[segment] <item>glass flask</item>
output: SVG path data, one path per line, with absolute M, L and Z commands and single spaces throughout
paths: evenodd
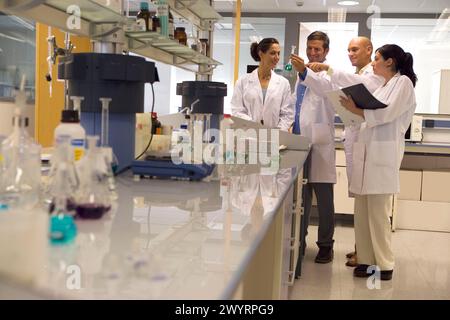
M 292 66 L 292 62 L 290 57 L 288 64 L 286 64 L 284 69 L 286 70 L 284 71 L 292 71 L 293 67 Z M 291 48 L 291 55 L 295 53 L 296 46 L 294 45 L 292 45 Z
M 67 203 L 68 198 L 64 196 L 56 196 L 53 200 L 54 209 L 50 218 L 50 225 L 49 236 L 51 244 L 55 245 L 68 244 L 73 242 L 76 237 L 77 233 L 77 227 L 74 220 L 73 216 L 67 208 Z
M 78 196 L 76 202 L 76 212 L 78 217 L 89 219 L 98 219 L 111 209 L 111 199 L 109 189 L 108 174 L 107 169 L 108 165 L 106 161 L 103 153 L 97 145 L 99 139 L 98 136 L 87 136 L 87 141 L 88 149 L 85 157 L 79 161 L 77 169 L 80 181 L 80 186 Z
M 26 129 L 28 126 L 28 118 L 22 116 L 19 108 L 16 108 L 13 118 L 13 132 L 2 142 L 3 172 L 3 183 L 1 187 L 0 202 L 12 208 L 18 208 L 31 209 L 36 205 L 39 199 L 39 193 L 41 178 L 41 161 L 40 157 L 41 147 L 32 140 L 28 134 Z
M 60 135 L 55 142 L 56 144 L 56 148 L 53 156 L 52 157 L 52 165 L 49 174 L 48 190 L 46 198 L 50 200 L 49 212 L 52 213 L 55 208 L 55 199 L 63 199 L 64 206 L 63 207 L 67 214 L 72 214 L 74 216 L 76 195 L 79 190 L 79 180 L 75 165 L 73 154 L 71 151 L 71 137 L 68 135 Z

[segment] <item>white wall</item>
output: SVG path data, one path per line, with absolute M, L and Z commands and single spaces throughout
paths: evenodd
M 372 39 L 375 49 L 387 43 L 394 43 L 400 46 L 406 51 L 410 52 L 413 56 L 414 63 L 413 67 L 418 77 L 418 81 L 416 87 L 416 94 L 417 104 L 416 113 L 438 113 L 438 105 L 431 103 L 432 89 L 432 74 L 442 69 L 450 69 L 450 19 L 446 19 L 444 24 L 440 19 L 373 19 L 372 24 Z

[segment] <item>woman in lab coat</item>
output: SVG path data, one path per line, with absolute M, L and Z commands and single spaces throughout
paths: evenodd
M 287 130 L 291 125 L 293 121 L 294 111 L 294 102 L 291 98 L 291 91 L 289 81 L 283 77 L 276 74 L 273 70 L 279 62 L 280 56 L 280 48 L 278 40 L 271 38 L 266 38 L 257 43 L 252 43 L 251 48 L 251 54 L 254 60 L 260 62 L 259 67 L 252 72 L 239 78 L 235 86 L 233 96 L 231 102 L 232 114 L 243 119 L 259 122 L 269 127 Z
M 413 69 L 413 59 L 411 53 L 406 53 L 398 45 L 388 44 L 381 47 L 376 51 L 375 60 L 372 64 L 374 73 L 381 76 L 385 79 L 385 83 L 374 92 L 374 96 L 379 100 L 387 104 L 387 108 L 372 110 L 358 108 L 350 97 L 341 99 L 341 104 L 350 111 L 365 118 L 365 122 L 361 126 L 358 139 L 353 146 L 353 168 L 349 191 L 355 194 L 355 237 L 358 255 L 358 265 L 354 270 L 354 277 L 369 277 L 376 269 L 368 267 L 375 265 L 379 268 L 381 280 L 391 280 L 394 267 L 394 258 L 391 246 L 391 238 L 390 217 L 392 210 L 391 195 L 399 192 L 399 171 L 405 148 L 404 135 L 410 124 L 415 111 L 416 103 L 414 88 L 417 78 Z

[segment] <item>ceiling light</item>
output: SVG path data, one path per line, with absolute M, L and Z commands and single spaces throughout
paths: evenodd
M 231 23 L 216 23 L 215 26 L 218 30 L 232 30 L 233 28 L 233 24 Z M 243 30 L 255 30 L 255 28 L 250 24 L 246 23 L 242 23 L 240 29 Z
M 347 6 L 352 6 L 359 5 L 359 1 L 340 1 L 339 0 L 338 5 Z

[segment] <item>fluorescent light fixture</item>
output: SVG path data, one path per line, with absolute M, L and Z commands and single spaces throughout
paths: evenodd
M 218 30 L 232 30 L 233 26 L 232 23 L 216 23 L 215 26 Z M 243 30 L 255 30 L 255 29 L 251 24 L 247 23 L 242 23 L 240 29 Z
M 340 1 L 336 4 L 343 6 L 354 6 L 359 5 L 359 1 Z

